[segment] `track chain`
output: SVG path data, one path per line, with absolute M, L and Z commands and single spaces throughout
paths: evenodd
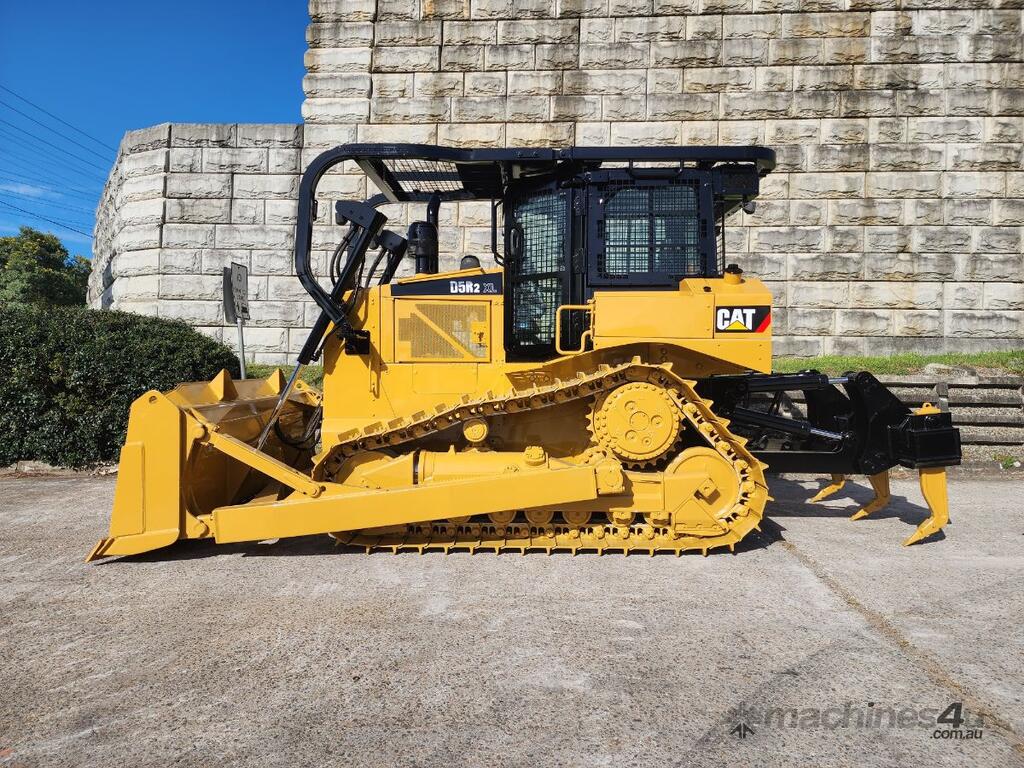
M 341 435 L 341 441 L 317 462 L 317 477 L 333 478 L 345 459 L 363 451 L 387 449 L 418 440 L 473 419 L 544 408 L 594 396 L 628 382 L 645 381 L 667 389 L 692 429 L 712 448 L 733 464 L 741 489 L 738 503 L 718 516 L 724 530 L 717 536 L 680 535 L 649 523 L 619 525 L 599 522 L 576 526 L 561 522 L 537 528 L 518 518 L 506 526 L 475 522 L 459 524 L 444 520 L 406 526 L 400 531 L 375 532 L 371 530 L 334 535 L 338 542 L 372 549 L 427 551 L 431 550 L 506 551 L 551 551 L 641 552 L 653 554 L 659 551 L 676 552 L 732 547 L 752 528 L 758 528 L 765 503 L 768 498 L 762 470 L 764 466 L 745 448 L 746 440 L 729 432 L 727 420 L 718 418 L 711 410 L 711 402 L 697 396 L 693 382 L 674 375 L 671 364 L 647 364 L 636 358 L 618 365 L 599 365 L 596 370 L 565 380 L 555 379 L 549 384 L 537 384 L 502 395 L 489 392 L 479 398 L 463 397 L 460 402 L 439 405 L 431 412 L 421 411 L 386 422 L 376 422 Z

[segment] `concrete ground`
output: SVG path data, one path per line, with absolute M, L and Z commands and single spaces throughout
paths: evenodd
M 823 506 L 806 504 L 811 482 L 783 481 L 774 486 L 773 523 L 733 555 L 692 556 L 371 555 L 335 550 L 326 537 L 227 547 L 193 541 L 150 556 L 86 565 L 81 560 L 106 528 L 114 478 L 0 478 L 0 765 L 252 766 L 606 766 L 637 765 L 991 766 L 1024 764 L 1024 520 L 1020 480 L 960 477 L 951 484 L 953 519 L 944 539 L 901 550 L 899 543 L 925 515 L 914 480 L 896 481 L 892 506 L 867 522 L 844 519 L 869 494 L 862 485 Z M 965 720 L 959 740 L 935 738 L 937 717 L 956 701 Z

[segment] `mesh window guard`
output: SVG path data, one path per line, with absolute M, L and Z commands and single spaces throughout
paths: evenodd
M 561 303 L 562 285 L 560 274 L 565 268 L 565 245 L 567 205 L 565 191 L 539 195 L 519 202 L 513 209 L 513 224 L 522 234 L 522 243 L 513 278 L 513 333 L 516 343 L 521 346 L 541 346 L 554 344 L 555 312 Z
M 698 188 L 696 182 L 682 182 L 667 186 L 637 187 L 609 187 L 605 193 L 603 229 L 604 249 L 598 264 L 599 275 L 608 278 L 623 278 L 640 273 L 664 274 L 679 278 L 703 275 L 700 247 L 700 219 L 698 207 Z

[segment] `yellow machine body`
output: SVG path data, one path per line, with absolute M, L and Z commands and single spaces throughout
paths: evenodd
M 773 150 L 761 147 L 616 147 L 465 149 L 399 144 L 356 144 L 328 149 L 308 164 L 300 183 L 295 240 L 295 276 L 320 310 L 291 377 L 233 382 L 225 371 L 212 380 L 144 394 L 133 404 L 121 461 L 109 535 L 95 546 L 89 559 L 146 552 L 186 538 L 236 542 L 325 533 L 348 545 L 392 550 L 699 552 L 733 547 L 760 524 L 769 499 L 765 461 L 833 475 L 818 500 L 838 492 L 848 471 L 869 475 L 877 497 L 854 517 L 868 516 L 889 501 L 888 467 L 921 467 L 921 488 L 933 514 L 906 543 L 937 533 L 947 521 L 944 466 L 959 462 L 959 437 L 948 414 L 924 407 L 915 414 L 866 371 L 833 380 L 820 373 L 771 374 L 772 295 L 762 282 L 725 261 L 725 223 L 733 211 L 753 212 L 760 179 L 775 166 Z M 438 273 L 440 206 L 474 200 L 491 206 L 493 269 L 467 254 L 461 270 Z M 328 170 L 351 160 L 381 192 L 364 201 L 338 200 L 326 222 L 316 185 Z M 313 272 L 313 228 L 330 222 L 346 228 L 327 264 L 329 287 Z M 424 204 L 426 220 L 410 222 L 407 238 L 385 229 L 384 203 Z M 804 393 L 807 419 L 779 416 L 780 397 L 789 390 Z M 322 394 L 298 381 L 301 368 L 315 359 L 324 363 Z M 406 256 L 415 263 L 417 275 L 393 281 Z M 766 411 L 752 406 L 766 392 L 773 397 Z

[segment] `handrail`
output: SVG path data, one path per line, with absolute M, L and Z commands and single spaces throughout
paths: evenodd
M 593 301 L 586 304 L 569 304 L 561 305 L 557 308 L 555 318 L 555 350 L 560 355 L 566 355 L 580 352 L 584 350 L 588 336 L 592 339 L 593 337 L 592 329 L 593 317 Z M 561 320 L 563 311 L 582 311 L 590 313 L 591 319 L 591 327 L 581 334 L 579 349 L 564 349 L 561 345 Z

